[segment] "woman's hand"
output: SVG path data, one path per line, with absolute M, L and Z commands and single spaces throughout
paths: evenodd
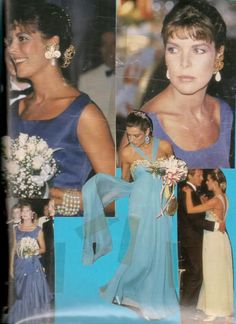
M 176 197 L 172 197 L 167 207 L 167 210 L 166 210 L 169 216 L 173 216 L 177 210 L 178 206 L 178 203 Z
M 81 212 L 83 209 L 82 195 L 81 191 L 76 189 L 62 188 L 61 188 L 54 187 L 50 189 L 50 199 L 54 201 L 53 208 L 55 207 L 54 212 L 55 215 L 57 212 L 57 206 L 59 206 L 63 205 L 64 202 L 63 201 L 64 194 L 75 196 L 77 196 L 79 200 L 79 208 Z M 52 216 L 54 216 L 53 214 Z
M 187 193 L 191 193 L 193 190 L 188 186 L 184 186 L 182 189 L 183 192 Z
M 63 200 L 63 194 L 65 193 L 65 189 L 57 188 L 55 187 L 50 189 L 50 200 L 51 198 L 54 202 L 55 206 L 60 205 L 62 204 Z
M 14 267 L 12 266 L 10 266 L 10 268 L 9 272 L 10 278 L 14 279 Z

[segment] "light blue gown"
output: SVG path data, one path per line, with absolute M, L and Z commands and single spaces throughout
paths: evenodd
M 152 161 L 139 148 L 132 145 L 141 158 L 133 163 L 131 167 L 133 182 L 129 183 L 119 178 L 103 174 L 97 174 L 87 182 L 83 188 L 84 214 L 84 239 L 83 262 L 90 265 L 99 257 L 109 252 L 112 248 L 112 243 L 103 208 L 112 201 L 123 196 L 129 196 L 129 222 L 130 238 L 126 253 L 112 280 L 105 286 L 101 288 L 101 295 L 108 301 L 136 308 L 143 316 L 152 319 L 160 319 L 178 310 L 178 305 L 173 276 L 171 232 L 171 217 L 161 214 L 161 198 L 162 180 L 157 176 L 149 172 L 150 165 L 156 160 L 158 145 L 158 139 L 154 138 Z

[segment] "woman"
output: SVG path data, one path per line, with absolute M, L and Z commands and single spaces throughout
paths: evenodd
M 43 232 L 40 227 L 34 224 L 35 215 L 30 204 L 22 204 L 21 209 L 21 215 L 22 223 L 14 228 L 13 243 L 10 268 L 10 275 L 14 280 L 16 296 L 16 300 L 10 309 L 7 318 L 7 323 L 18 323 L 18 321 L 23 320 L 29 317 L 39 315 L 39 318 L 44 313 L 48 312 L 51 298 L 45 276 L 40 261 L 40 255 L 45 253 L 45 245 Z M 33 323 L 42 323 L 42 317 L 37 320 L 34 320 Z
M 165 214 L 161 194 L 163 187 L 162 179 L 154 172 L 157 160 L 167 158 L 172 155 L 172 149 L 169 143 L 152 137 L 152 124 L 150 118 L 144 113 L 140 111 L 134 111 L 128 115 L 126 126 L 127 135 L 129 143 L 121 152 L 122 162 L 122 179 L 103 174 L 97 174 L 87 182 L 83 188 L 84 214 L 85 227 L 84 232 L 84 251 L 83 260 L 84 264 L 90 264 L 111 250 L 111 241 L 103 209 L 110 202 L 122 196 L 129 196 L 129 218 L 130 238 L 126 253 L 114 277 L 106 286 L 101 288 L 101 295 L 108 301 L 134 309 L 146 319 L 160 319 L 177 310 L 177 299 L 173 279 L 173 274 L 171 248 L 171 218 Z
M 231 246 L 227 232 L 223 233 L 216 231 L 204 231 L 203 242 L 203 280 L 198 301 L 197 308 L 203 311 L 207 316 L 204 321 L 211 321 L 218 317 L 225 317 L 232 316 L 233 312 L 233 278 L 232 257 Z M 186 187 L 183 189 L 186 193 L 186 203 L 188 213 L 193 213 L 206 212 L 206 219 L 220 222 L 225 221 L 228 208 L 228 201 L 225 193 L 226 189 L 226 179 L 222 171 L 218 169 L 215 169 L 210 172 L 207 177 L 207 183 L 208 189 L 214 193 L 214 196 L 206 202 L 197 206 L 193 206 L 190 187 Z
M 208 85 L 213 76 L 217 82 L 221 80 L 220 70 L 224 67 L 224 55 L 226 36 L 226 26 L 219 12 L 205 0 L 189 1 L 179 1 L 164 19 L 162 33 L 165 49 L 165 58 L 167 70 L 166 76 L 170 83 L 164 90 L 145 104 L 141 109 L 148 113 L 153 122 L 154 130 L 154 135 L 170 142 L 177 157 L 184 160 L 190 169 L 200 168 L 229 167 L 230 146 L 233 116 L 231 109 L 223 100 L 211 96 L 206 93 Z
M 38 136 L 44 139 L 51 148 L 58 149 L 55 153 L 55 157 L 58 163 L 59 173 L 53 180 L 51 195 L 58 207 L 58 212 L 63 215 L 78 214 L 81 207 L 81 195 L 80 191 L 91 171 L 113 174 L 115 165 L 115 152 L 109 128 L 105 119 L 99 108 L 95 105 L 87 95 L 73 88 L 63 76 L 62 69 L 68 67 L 74 53 L 74 46 L 72 45 L 71 22 L 69 17 L 62 8 L 56 5 L 39 1 L 13 0 L 9 8 L 9 29 L 7 43 L 7 51 L 15 67 L 17 77 L 31 82 L 33 90 L 31 94 L 17 102 L 11 107 L 10 122 L 10 132 L 15 138 L 20 132 Z M 75 206 L 71 212 L 70 205 Z

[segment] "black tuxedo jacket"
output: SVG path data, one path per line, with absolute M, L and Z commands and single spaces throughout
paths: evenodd
M 180 244 L 183 246 L 201 246 L 203 237 L 203 230 L 214 231 L 215 222 L 211 221 L 205 220 L 205 213 L 200 213 L 188 214 L 186 206 L 186 193 L 182 191 L 182 187 L 179 187 L 178 194 L 178 233 Z M 194 206 L 201 204 L 200 196 L 196 191 L 192 191 L 192 200 Z M 186 183 L 191 189 L 193 188 Z

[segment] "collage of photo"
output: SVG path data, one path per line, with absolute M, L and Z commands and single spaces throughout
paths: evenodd
M 3 267 L 1 285 L 1 323 L 12 324 L 144 324 L 148 321 L 167 324 L 235 323 L 236 287 L 234 283 L 236 274 L 236 157 L 235 125 L 236 91 L 236 0 L 1 0 L 1 77 L 1 171 L 2 228 Z

